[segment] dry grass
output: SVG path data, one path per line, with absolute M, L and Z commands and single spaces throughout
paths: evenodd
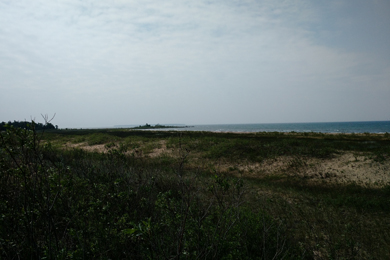
M 188 158 L 188 165 L 195 167 L 204 167 L 211 164 L 214 171 L 226 173 L 236 176 L 255 178 L 265 178 L 275 176 L 294 176 L 306 179 L 313 183 L 344 184 L 350 184 L 352 183 L 367 187 L 382 187 L 390 183 L 390 160 L 386 160 L 381 162 L 376 161 L 370 156 L 361 152 L 346 152 L 341 151 L 330 158 L 318 158 L 299 156 L 281 156 L 270 159 L 266 159 L 261 162 L 254 162 L 246 160 L 238 160 L 233 162 L 222 158 L 216 161 L 205 158 L 202 158 L 202 153 L 198 152 L 192 152 Z M 179 158 L 180 155 L 176 149 L 167 148 L 167 140 L 154 140 L 156 141 L 147 143 L 137 142 L 137 148 L 128 149 L 127 154 L 137 155 L 138 157 L 157 158 L 164 156 Z M 88 145 L 87 142 L 76 143 L 66 142 L 62 147 L 66 149 L 71 149 L 76 148 L 92 152 L 106 153 L 111 149 L 119 146 L 121 142 L 116 142 L 109 146 L 105 144 Z
M 390 259 L 390 219 L 388 214 L 390 197 L 390 162 L 386 146 L 389 138 L 383 135 L 316 135 L 305 137 L 301 134 L 283 134 L 267 139 L 249 139 L 249 143 L 245 138 L 255 138 L 260 134 L 242 135 L 212 134 L 198 137 L 178 140 L 171 140 L 175 137 L 152 138 L 146 141 L 137 141 L 137 148 L 130 147 L 126 154 L 138 154 L 140 158 L 158 165 L 159 161 L 170 157 L 173 161 L 180 161 L 186 154 L 185 167 L 189 170 L 195 169 L 208 174 L 223 174 L 246 178 L 249 189 L 248 201 L 255 208 L 260 208 L 285 224 L 292 238 L 309 259 Z M 78 148 L 88 151 L 108 152 L 110 148 L 103 144 L 91 145 L 85 142 L 77 144 L 67 143 L 66 148 Z M 273 147 L 287 147 L 282 155 L 275 153 L 268 157 L 251 159 L 251 155 L 258 153 L 259 149 L 272 147 L 272 142 L 276 143 Z M 305 148 L 308 139 L 318 143 L 312 146 L 316 154 L 312 155 Z M 225 151 L 240 152 L 233 156 Z M 213 148 L 218 156 L 209 153 Z M 369 150 L 369 145 L 376 145 L 373 149 Z M 120 146 L 120 141 L 116 141 L 116 146 Z M 246 142 L 240 143 L 241 137 Z M 258 141 L 259 145 L 253 145 Z

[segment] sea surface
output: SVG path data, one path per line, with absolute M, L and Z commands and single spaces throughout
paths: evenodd
M 366 121 L 364 122 L 337 122 L 315 123 L 285 123 L 263 124 L 227 124 L 205 125 L 200 125 L 188 126 L 184 128 L 157 129 L 160 130 L 165 130 L 170 131 L 174 130 L 181 131 L 199 131 L 222 132 L 310 132 L 333 133 L 390 133 L 390 121 Z

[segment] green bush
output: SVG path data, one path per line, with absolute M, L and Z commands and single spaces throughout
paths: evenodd
M 88 145 L 92 145 L 103 144 L 114 141 L 116 139 L 111 136 L 107 134 L 101 133 L 95 133 L 90 135 L 89 134 L 87 141 Z
M 170 170 L 125 155 L 125 147 L 111 145 L 108 153 L 92 153 L 76 149 L 64 151 L 55 149 L 48 143 L 42 146 L 40 137 L 35 130 L 8 128 L 5 132 L 1 132 L 0 158 L 0 219 L 0 252 L 2 259 L 74 259 L 146 259 L 162 259 L 183 257 L 191 259 L 264 259 L 288 257 L 289 255 L 286 236 L 281 225 L 272 219 L 264 212 L 255 212 L 244 205 L 244 187 L 241 180 L 216 175 L 212 178 L 205 178 L 201 173 L 185 171 L 181 166 L 185 162 L 174 162 Z M 109 136 L 98 134 L 88 140 L 95 143 L 106 142 Z

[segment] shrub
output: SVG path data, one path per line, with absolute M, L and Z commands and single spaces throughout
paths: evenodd
M 176 168 L 176 161 L 170 171 L 165 171 L 151 164 L 126 156 L 124 147 L 111 146 L 108 153 L 91 153 L 76 149 L 68 151 L 55 150 L 49 143 L 42 145 L 40 137 L 35 130 L 9 128 L 0 135 L 1 142 L 0 151 L 0 210 L 1 214 L 0 239 L 1 258 L 8 259 L 46 258 L 61 259 L 75 258 L 132 259 L 158 258 L 221 259 L 251 259 L 280 258 L 288 254 L 285 235 L 282 226 L 274 221 L 264 212 L 255 212 L 244 205 L 244 186 L 242 180 L 216 175 L 212 178 L 206 178 L 196 172 L 184 171 L 183 167 Z M 185 157 L 179 162 L 180 166 L 184 163 Z

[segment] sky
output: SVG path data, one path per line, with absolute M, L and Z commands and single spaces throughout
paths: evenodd
M 218 124 L 365 121 L 390 120 L 390 0 L 333 0 L 323 1 L 279 0 L 166 0 L 162 1 L 104 0 L 0 0 L 0 121 L 29 120 L 43 121 L 41 114 L 55 117 L 51 123 L 63 128 L 109 127 L 114 125 L 163 124 Z

